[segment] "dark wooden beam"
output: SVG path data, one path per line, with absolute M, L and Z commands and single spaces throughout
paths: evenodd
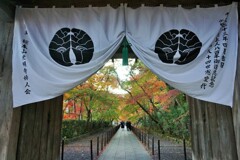
M 0 2 L 0 21 L 7 22 L 12 22 L 14 20 L 15 10 L 15 4 L 14 6 L 15 2 L 14 1 L 2 0 Z
M 69 1 L 63 0 L 40 0 L 42 1 L 34 0 L 15 0 L 19 3 L 16 5 L 21 5 L 24 7 L 32 7 L 36 6 L 41 7 L 50 7 L 54 6 L 59 7 L 71 7 L 69 6 L 73 5 L 76 7 L 86 7 L 90 5 L 98 7 L 105 6 L 109 4 L 113 7 L 117 7 L 122 3 L 127 3 L 129 7 L 133 7 L 134 8 L 139 7 L 142 5 L 140 4 L 145 4 L 147 6 L 160 6 L 158 5 L 163 4 L 166 6 L 176 6 L 180 4 L 184 7 L 192 7 L 196 5 L 205 6 L 207 7 L 212 6 L 215 4 L 223 5 L 228 4 L 234 1 L 234 0 L 184 0 L 134 0 L 67 0 Z

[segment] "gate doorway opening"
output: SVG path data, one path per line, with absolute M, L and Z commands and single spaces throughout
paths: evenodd
M 189 129 L 190 120 L 189 115 L 189 107 L 185 95 L 162 81 L 145 66 L 140 60 L 134 59 L 129 59 L 129 66 L 122 66 L 122 60 L 118 59 L 108 61 L 105 66 L 85 82 L 77 86 L 68 92 L 64 94 L 63 109 L 62 138 L 69 139 L 80 136 L 84 133 L 89 132 L 87 133 L 93 132 L 107 124 L 106 126 L 117 125 L 122 121 L 130 121 L 134 127 L 141 128 L 145 133 L 158 134 L 164 137 L 169 136 L 176 140 L 182 144 L 182 139 L 186 139 L 189 146 L 191 143 Z M 69 123 L 78 123 L 79 125 L 72 125 Z M 69 130 L 75 131 L 70 133 Z

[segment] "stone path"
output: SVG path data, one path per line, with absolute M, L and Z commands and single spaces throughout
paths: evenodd
M 114 136 L 110 142 L 110 143 L 106 148 L 106 149 L 99 158 L 99 160 L 149 160 L 153 159 L 151 157 L 144 147 L 139 141 L 135 135 L 130 131 L 119 129 L 115 136 Z
M 158 160 L 157 136 L 155 136 L 154 145 L 154 150 L 155 154 L 152 156 L 152 141 L 151 139 L 152 135 L 149 136 L 149 144 L 146 142 L 144 142 L 146 146 L 144 147 L 143 145 L 132 132 L 125 130 L 119 129 L 110 142 L 106 147 L 104 144 L 103 150 L 100 151 L 100 156 L 97 156 L 97 146 L 96 148 L 97 137 L 101 138 L 105 132 L 95 134 L 84 138 L 80 140 L 65 145 L 64 150 L 64 160 L 90 160 L 90 140 L 93 140 L 93 154 L 94 160 L 150 160 L 150 159 L 154 160 Z M 178 143 L 174 142 L 161 138 L 159 138 L 161 141 L 161 160 L 184 160 L 183 146 L 182 142 Z M 187 147 L 187 160 L 191 160 L 191 149 Z M 148 151 L 145 150 L 148 149 Z

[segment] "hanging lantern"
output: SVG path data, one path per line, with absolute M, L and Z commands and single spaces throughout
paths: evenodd
M 124 66 L 128 65 L 128 46 L 129 46 L 128 42 L 126 38 L 124 38 L 122 45 L 123 45 L 122 52 L 122 60 L 123 58 L 122 65 Z

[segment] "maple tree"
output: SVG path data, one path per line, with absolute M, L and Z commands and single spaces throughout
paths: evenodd
M 81 119 L 89 122 L 93 120 L 102 121 L 114 121 L 112 120 L 125 121 L 130 120 L 134 125 L 138 124 L 144 127 L 153 128 L 159 128 L 161 133 L 168 133 L 179 136 L 180 133 L 185 136 L 186 135 L 186 127 L 189 116 L 188 107 L 184 94 L 173 88 L 161 80 L 140 62 L 130 65 L 129 79 L 125 80 L 120 80 L 116 72 L 116 68 L 109 66 L 102 68 L 98 73 L 94 75 L 85 82 L 79 85 L 64 95 L 64 119 Z M 128 94 L 118 95 L 111 93 L 111 88 L 117 88 L 120 86 Z
M 109 88 L 115 88 L 117 85 L 116 77 L 114 77 L 113 67 L 110 66 L 102 68 L 98 73 L 94 75 L 85 82 L 77 86 L 73 89 L 66 93 L 64 97 L 64 119 L 86 119 L 88 123 L 93 119 L 104 120 L 102 119 L 111 121 L 117 118 L 117 114 L 116 110 L 118 106 L 118 98 L 116 95 L 109 93 Z
M 138 108 L 141 108 L 144 113 L 148 115 L 151 120 L 158 124 L 160 123 L 158 119 L 154 116 L 156 112 L 160 112 L 163 110 L 167 110 L 169 106 L 173 103 L 174 103 L 174 98 L 180 94 L 179 90 L 174 89 L 170 89 L 170 88 L 166 83 L 162 81 L 154 74 L 148 69 L 140 62 L 138 62 L 131 66 L 131 69 L 129 73 L 130 79 L 129 81 L 121 81 L 118 79 L 119 84 L 123 90 L 127 91 L 128 95 L 125 96 L 126 100 L 126 108 L 132 109 L 135 108 L 135 112 L 139 115 L 143 115 Z
M 124 96 L 125 100 L 125 105 L 122 109 L 122 113 L 128 115 L 128 118 L 136 124 L 139 124 L 146 129 L 154 129 L 154 130 L 164 134 L 169 134 L 174 136 L 179 137 L 189 138 L 189 133 L 187 128 L 189 120 L 189 116 L 188 105 L 186 101 L 185 95 L 179 91 L 173 88 L 161 80 L 140 62 L 133 64 L 129 73 L 130 80 L 126 81 L 121 81 L 118 77 L 118 82 L 122 89 L 124 89 L 128 94 Z

